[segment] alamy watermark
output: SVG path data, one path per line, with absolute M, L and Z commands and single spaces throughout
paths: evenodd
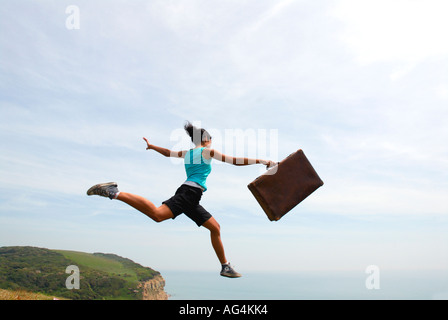
M 71 290 L 74 289 L 80 289 L 80 272 L 78 266 L 74 265 L 70 265 L 66 268 L 65 273 L 71 274 L 70 275 L 66 280 L 65 284 L 67 289 Z
M 255 159 L 265 160 L 278 161 L 278 152 L 279 136 L 278 129 L 252 128 L 238 129 L 240 128 L 225 129 L 205 128 L 212 138 L 212 144 L 211 148 L 217 150 L 226 156 L 223 162 L 232 163 L 232 158 L 236 158 L 236 164 L 243 164 L 243 158 L 249 158 L 249 164 L 253 164 Z M 170 141 L 174 143 L 172 147 L 173 151 L 188 150 L 191 146 L 191 139 L 185 133 L 184 128 L 179 128 L 172 131 L 170 137 Z M 198 128 L 202 127 L 200 121 L 191 123 Z M 266 173 L 271 174 L 276 173 L 276 167 L 274 167 Z M 172 159 L 173 163 L 179 163 L 176 159 Z M 261 172 L 265 173 L 265 169 L 261 168 Z M 220 160 L 213 163 L 220 163 Z
M 365 281 L 365 285 L 368 290 L 376 289 L 380 289 L 380 270 L 378 266 L 374 265 L 368 265 L 365 270 L 366 274 L 369 274 Z
M 65 25 L 68 30 L 76 30 L 80 29 L 80 10 L 78 6 L 74 5 L 69 5 L 68 7 L 67 5 L 65 12 L 68 16 L 65 21 Z

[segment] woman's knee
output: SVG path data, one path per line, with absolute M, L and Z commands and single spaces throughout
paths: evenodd
M 211 233 L 218 235 L 220 235 L 220 232 L 221 228 L 219 223 L 215 220 L 211 223 L 211 224 L 209 229 Z
M 155 222 L 159 223 L 165 220 L 166 220 L 166 219 L 156 213 L 157 214 L 154 214 L 152 218 Z
M 173 216 L 174 216 L 172 212 L 166 205 L 162 205 L 156 209 L 152 216 L 152 218 L 155 222 L 159 223 L 168 219 L 173 218 Z

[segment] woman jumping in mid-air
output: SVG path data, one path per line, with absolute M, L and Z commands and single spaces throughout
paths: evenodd
M 214 149 L 210 149 L 212 138 L 208 132 L 204 129 L 195 127 L 188 121 L 184 128 L 195 144 L 195 148 L 185 151 L 173 151 L 150 144 L 146 138 L 142 138 L 147 142 L 147 150 L 154 150 L 167 157 L 184 158 L 185 168 L 187 176 L 187 180 L 178 188 L 174 196 L 163 202 L 161 206 L 157 207 L 152 202 L 141 196 L 119 191 L 115 182 L 105 183 L 95 185 L 87 191 L 87 195 L 97 195 L 119 200 L 124 202 L 143 213 L 155 221 L 160 222 L 169 219 L 173 219 L 179 215 L 184 213 L 199 226 L 203 226 L 210 231 L 211 242 L 215 252 L 222 266 L 220 275 L 228 277 L 242 277 L 239 273 L 234 270 L 226 258 L 220 234 L 220 226 L 210 213 L 199 204 L 203 192 L 207 191 L 206 180 L 211 171 L 211 161 L 214 159 L 235 165 L 265 164 L 268 167 L 276 163 L 268 160 L 252 159 L 241 157 L 235 157 L 227 156 Z

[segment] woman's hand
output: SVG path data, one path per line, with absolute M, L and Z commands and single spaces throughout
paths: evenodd
M 146 150 L 153 150 L 161 154 L 166 157 L 171 157 L 182 158 L 185 156 L 186 152 L 187 151 L 172 151 L 168 149 L 164 148 L 154 145 L 150 144 L 147 138 L 143 137 L 143 140 L 146 142 L 147 146 Z
M 143 137 L 143 140 L 146 142 L 147 146 L 146 150 L 148 150 L 152 149 L 152 146 L 147 139 L 148 138 Z
M 261 164 L 266 165 L 266 169 L 269 169 L 274 166 L 278 164 L 279 163 L 269 160 L 261 160 L 260 163 L 263 163 Z

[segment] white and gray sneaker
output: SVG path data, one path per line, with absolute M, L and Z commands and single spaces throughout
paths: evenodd
M 236 272 L 230 264 L 229 262 L 228 264 L 224 264 L 222 265 L 222 269 L 220 273 L 221 277 L 222 276 L 233 278 L 237 278 L 242 276 L 240 273 Z
M 109 197 L 111 200 L 115 199 L 116 195 L 119 191 L 117 187 L 117 183 L 115 182 L 108 182 L 110 183 L 105 183 L 97 184 L 93 186 L 87 191 L 87 195 L 91 196 L 92 195 L 96 195 L 105 197 Z

